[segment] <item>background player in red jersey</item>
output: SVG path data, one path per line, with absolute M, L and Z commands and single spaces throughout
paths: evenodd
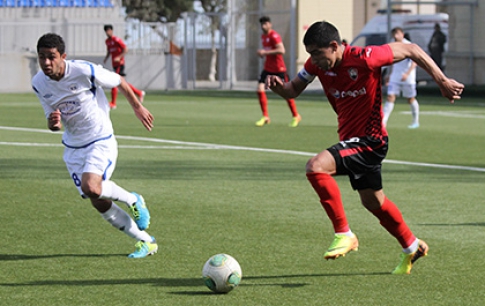
M 262 44 L 263 48 L 258 50 L 257 52 L 260 57 L 265 59 L 263 71 L 261 72 L 258 84 L 257 93 L 263 116 L 261 119 L 256 122 L 256 126 L 263 126 L 270 123 L 270 118 L 268 113 L 267 100 L 264 83 L 268 75 L 278 75 L 282 80 L 287 80 L 286 68 L 283 57 L 285 50 L 284 45 L 280 36 L 277 32 L 272 29 L 272 25 L 269 16 L 264 16 L 259 19 L 263 33 L 261 36 Z M 294 99 L 287 99 L 287 102 L 292 114 L 293 118 L 289 126 L 292 127 L 297 127 L 302 118 L 298 113 Z
M 122 39 L 118 37 L 113 35 L 113 25 L 105 25 L 104 30 L 108 38 L 107 38 L 105 42 L 107 47 L 107 53 L 104 59 L 104 64 L 108 59 L 111 55 L 113 70 L 121 76 L 126 76 L 124 71 L 125 67 L 125 56 L 128 50 L 125 44 Z M 111 97 L 110 108 L 116 108 L 116 103 L 118 91 L 118 87 L 114 87 L 111 91 Z M 139 98 L 142 103 L 145 95 L 145 92 L 138 89 L 132 85 L 128 83 L 133 91 Z
M 310 56 L 297 76 L 287 83 L 277 76 L 267 76 L 266 86 L 285 98 L 296 98 L 315 77 L 319 78 L 328 99 L 338 117 L 338 131 L 340 142 L 323 151 L 310 159 L 306 166 L 307 177 L 320 199 L 321 203 L 333 225 L 335 233 L 334 240 L 325 254 L 324 259 L 335 259 L 357 249 L 359 244 L 356 236 L 352 232 L 347 221 L 338 186 L 332 175 L 348 175 L 353 189 L 358 191 L 363 206 L 379 219 L 381 225 L 398 240 L 402 247 L 401 261 L 392 274 L 409 274 L 414 262 L 421 257 L 427 255 L 428 247 L 424 241 L 416 238 L 405 222 L 398 207 L 386 197 L 382 189 L 381 166 L 388 149 L 388 134 L 382 123 L 381 67 L 410 58 L 432 76 L 439 87 L 443 96 L 449 99 L 451 103 L 460 98 L 464 85 L 454 80 L 447 78 L 430 57 L 416 44 L 406 44 L 395 42 L 380 46 L 356 47 L 343 45 L 338 31 L 331 23 L 323 21 L 314 23 L 306 32 L 303 42 Z

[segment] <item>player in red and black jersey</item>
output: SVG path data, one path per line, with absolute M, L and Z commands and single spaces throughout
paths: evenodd
M 104 59 L 104 64 L 108 59 L 111 55 L 113 70 L 117 73 L 122 76 L 126 76 L 124 71 L 125 67 L 125 56 L 128 50 L 126 45 L 122 39 L 118 37 L 113 35 L 113 25 L 105 25 L 104 30 L 108 38 L 105 41 L 107 49 L 107 53 Z M 118 87 L 114 87 L 111 91 L 111 97 L 110 108 L 116 108 L 116 103 L 118 91 Z M 129 83 L 128 83 L 133 91 L 139 98 L 142 103 L 145 95 L 144 91 L 138 89 Z
M 328 99 L 338 117 L 338 131 L 340 142 L 321 152 L 309 160 L 306 166 L 307 177 L 320 199 L 321 203 L 333 225 L 335 233 L 334 240 L 325 254 L 324 259 L 334 259 L 358 248 L 358 240 L 350 228 L 346 218 L 338 185 L 332 176 L 337 175 L 348 175 L 353 189 L 357 190 L 364 207 L 377 217 L 384 228 L 399 241 L 403 249 L 400 264 L 393 270 L 393 274 L 409 274 L 413 264 L 417 259 L 427 254 L 428 246 L 424 241 L 416 238 L 405 222 L 398 207 L 386 197 L 382 189 L 381 166 L 388 149 L 388 134 L 382 123 L 381 67 L 410 58 L 432 76 L 439 87 L 443 96 L 447 98 L 453 103 L 455 99 L 459 99 L 464 88 L 463 84 L 448 78 L 444 74 L 429 56 L 416 44 L 391 43 L 380 46 L 352 47 L 342 43 L 338 30 L 330 23 L 324 21 L 314 23 L 307 31 L 303 40 L 306 50 L 310 55 L 299 74 L 288 83 L 276 76 L 267 76 L 266 86 L 285 98 L 296 98 L 315 77 L 319 78 Z
M 270 118 L 268 113 L 267 100 L 264 83 L 268 75 L 276 75 L 286 81 L 287 79 L 286 68 L 283 57 L 285 50 L 284 45 L 280 36 L 276 31 L 272 29 L 272 24 L 270 19 L 268 16 L 264 16 L 259 19 L 262 31 L 261 39 L 263 48 L 258 50 L 257 52 L 260 57 L 265 59 L 263 71 L 261 72 L 258 84 L 257 93 L 263 116 L 261 119 L 256 122 L 256 126 L 263 126 L 270 123 Z M 293 118 L 289 126 L 292 127 L 297 127 L 301 119 L 301 117 L 298 112 L 294 99 L 287 99 L 287 102 L 292 114 Z

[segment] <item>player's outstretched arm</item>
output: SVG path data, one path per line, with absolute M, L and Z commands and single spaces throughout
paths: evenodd
M 127 99 L 134 111 L 136 116 L 140 120 L 147 130 L 151 131 L 153 127 L 153 122 L 154 118 L 152 114 L 143 106 L 129 85 L 123 77 L 121 77 L 121 83 L 119 86 L 120 90 Z
M 415 44 L 405 44 L 396 42 L 389 44 L 393 52 L 394 58 L 394 62 L 400 61 L 406 58 L 412 59 L 417 65 L 425 70 L 435 81 L 440 88 L 442 95 L 448 99 L 449 99 L 450 103 L 454 103 L 454 100 L 461 99 L 461 95 L 465 86 L 453 79 L 448 78 L 425 51 Z
M 282 79 L 275 75 L 268 75 L 265 84 L 265 88 L 270 89 L 282 97 L 286 99 L 290 99 L 298 97 L 301 93 L 307 86 L 307 83 L 303 82 L 299 77 L 295 77 L 295 78 L 288 82 L 284 82 Z

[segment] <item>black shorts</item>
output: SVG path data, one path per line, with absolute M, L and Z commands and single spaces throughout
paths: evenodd
M 361 138 L 357 137 L 342 141 L 327 149 L 333 156 L 336 162 L 336 175 L 348 175 L 350 179 L 351 185 L 354 190 L 370 189 L 377 190 L 382 189 L 381 167 L 383 159 L 386 157 L 388 149 L 388 137 L 384 137 L 380 140 L 369 136 Z
M 125 71 L 124 73 L 125 66 L 123 65 L 119 65 L 121 66 L 113 67 L 113 70 L 118 74 L 122 76 L 126 76 Z
M 269 72 L 265 70 L 263 70 L 260 75 L 260 77 L 258 83 L 265 83 L 266 81 L 266 77 L 269 75 L 275 75 L 279 77 L 284 81 L 287 82 L 288 80 L 288 76 L 286 73 L 286 72 L 275 73 Z

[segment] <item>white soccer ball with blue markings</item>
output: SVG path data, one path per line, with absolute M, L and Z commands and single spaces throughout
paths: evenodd
M 214 292 L 219 293 L 225 293 L 229 292 L 239 285 L 242 278 L 242 273 L 240 265 L 232 256 L 225 254 L 217 254 L 208 259 L 203 268 L 202 274 L 205 285 Z

